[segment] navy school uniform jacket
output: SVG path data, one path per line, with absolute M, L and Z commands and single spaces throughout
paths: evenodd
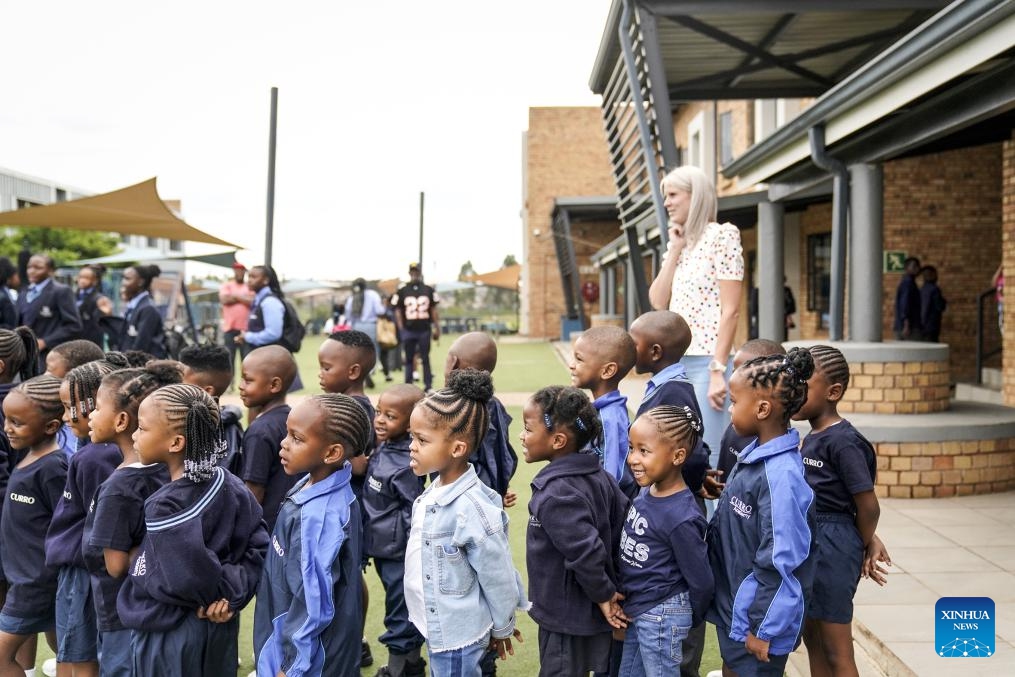
M 47 565 L 56 568 L 67 566 L 85 568 L 82 552 L 82 539 L 87 513 L 99 487 L 113 472 L 123 460 L 122 452 L 116 444 L 93 444 L 84 445 L 70 458 L 65 485 L 48 530 L 45 543 Z
M 489 419 L 489 427 L 482 441 L 482 446 L 471 455 L 470 461 L 473 465 L 480 480 L 502 496 L 508 491 L 508 487 L 517 467 L 517 455 L 509 442 L 509 427 L 512 419 L 501 402 L 494 397 L 487 404 Z
M 116 341 L 121 351 L 134 350 L 144 351 L 160 359 L 166 357 L 164 329 L 164 322 L 160 312 L 153 302 L 150 296 L 146 296 L 138 302 L 136 307 L 126 312 L 120 334 Z
M 223 456 L 219 460 L 218 465 L 238 476 L 242 474 L 243 463 L 242 446 L 244 431 L 242 424 L 243 411 L 235 405 L 225 405 L 221 407 L 220 420 L 220 426 L 224 450 Z
M 744 642 L 749 631 L 759 638 L 770 642 L 770 653 L 780 656 L 792 652 L 798 643 L 813 575 L 809 560 L 815 524 L 814 495 L 803 476 L 803 466 L 798 452 L 799 436 L 795 429 L 760 446 L 755 441 L 743 450 L 739 461 L 720 498 L 707 533 L 710 560 L 715 580 L 715 596 L 707 618 L 735 642 Z
M 8 294 L 8 288 L 4 285 L 0 284 L 0 328 L 12 330 L 19 325 L 19 315 L 17 307 L 15 303 Z
M 0 548 L 3 552 L 3 568 L 5 577 L 10 585 L 3 612 L 18 618 L 33 618 L 53 613 L 57 583 L 57 570 L 46 565 L 44 539 L 56 506 L 62 494 L 67 472 L 67 458 L 59 449 L 23 467 L 18 467 L 12 472 L 4 499 L 4 508 L 0 523 Z
M 722 471 L 721 481 L 725 482 L 728 480 L 737 462 L 738 457 L 742 450 L 746 448 L 750 443 L 756 439 L 756 436 L 741 436 L 737 434 L 731 422 L 723 435 L 720 445 L 720 450 L 718 464 L 718 470 Z
M 88 506 L 81 546 L 85 568 L 89 571 L 99 632 L 124 630 L 117 611 L 117 597 L 125 579 L 111 577 L 105 567 L 104 548 L 126 552 L 141 544 L 145 533 L 144 504 L 148 497 L 170 481 L 165 464 L 133 464 L 116 470 L 99 488 L 94 500 Z
M 183 478 L 173 481 L 156 491 L 145 503 L 145 536 L 117 599 L 117 610 L 124 627 L 147 632 L 165 632 L 176 628 L 186 615 L 195 613 L 197 608 L 225 598 L 233 611 L 239 611 L 250 601 L 256 590 L 268 542 L 260 505 L 239 479 L 217 466 L 210 480 L 199 483 Z
M 408 539 L 413 502 L 423 491 L 424 478 L 416 476 L 409 467 L 409 448 L 411 440 L 407 435 L 401 439 L 385 441 L 371 455 L 368 464 L 362 500 L 364 517 L 364 552 L 368 556 L 390 559 L 403 559 Z
M 259 675 L 275 675 L 282 671 L 291 677 L 315 676 L 342 677 L 359 674 L 361 655 L 362 598 L 360 565 L 361 557 L 361 523 L 360 507 L 350 488 L 351 468 L 347 465 L 320 482 L 307 486 L 308 478 L 301 480 L 287 496 L 280 511 L 258 588 L 254 622 L 254 645 Z
M 569 454 L 554 461 L 541 469 L 531 483 L 533 493 L 529 505 L 530 515 L 526 540 L 526 565 L 529 572 L 529 598 L 532 604 L 529 614 L 543 630 L 572 635 L 588 636 L 611 631 L 597 605 L 610 599 L 618 589 L 618 561 L 620 540 L 629 503 L 616 481 L 600 464 L 595 454 Z
M 259 415 L 248 427 L 243 436 L 242 449 L 242 472 L 239 477 L 244 481 L 264 485 L 263 514 L 268 530 L 273 529 L 278 510 L 287 493 L 299 478 L 285 474 L 279 455 L 282 440 L 287 436 L 286 421 L 291 408 L 286 403 Z
M 44 340 L 46 347 L 45 352 L 60 344 L 79 337 L 82 327 L 73 291 L 68 287 L 51 278 L 31 304 L 27 300 L 27 288 L 20 293 L 17 305 L 21 324 L 31 327 L 37 337 Z
M 370 436 L 366 452 L 368 456 L 376 445 L 376 441 L 375 434 L 373 430 L 373 423 L 376 415 L 376 411 L 372 403 L 368 397 L 364 395 L 352 395 L 351 397 L 357 401 L 366 413 L 371 424 Z M 366 480 L 365 476 L 352 475 L 351 486 L 354 493 L 358 499 L 362 499 L 364 486 Z
M 636 417 L 655 407 L 663 405 L 669 405 L 682 407 L 687 406 L 701 419 L 701 410 L 695 395 L 693 384 L 685 378 L 679 378 L 664 382 L 654 389 L 641 403 L 637 411 Z M 694 495 L 701 489 L 706 470 L 709 466 L 709 449 L 700 435 L 697 444 L 686 459 L 682 469 L 682 475 L 686 485 Z

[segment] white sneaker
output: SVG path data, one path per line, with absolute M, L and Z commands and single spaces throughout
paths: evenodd
M 56 677 L 57 673 L 57 662 L 55 658 L 50 658 L 43 661 L 42 672 L 47 677 Z

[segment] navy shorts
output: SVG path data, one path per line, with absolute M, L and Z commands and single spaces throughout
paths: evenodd
M 18 635 L 32 635 L 53 630 L 55 625 L 54 616 L 49 614 L 35 617 L 25 618 L 16 616 L 0 611 L 0 632 Z
M 216 623 L 198 618 L 194 612 L 189 612 L 178 626 L 165 632 L 149 632 L 134 630 L 131 635 L 131 646 L 133 654 L 133 675 L 158 675 L 162 677 L 192 677 L 196 675 L 236 675 L 238 661 L 238 636 L 240 615 L 236 615 L 227 623 Z
M 88 570 L 77 567 L 61 567 L 58 573 L 58 584 L 56 604 L 57 660 L 63 663 L 83 663 L 97 660 L 97 626 L 95 610 L 92 601 L 90 579 Z
M 853 612 L 853 600 L 861 574 L 864 552 L 863 543 L 852 516 L 842 513 L 818 513 L 815 538 L 814 569 L 814 578 L 811 596 L 806 613 L 809 619 L 833 623 L 848 624 L 852 622 Z
M 789 654 L 783 655 L 769 654 L 769 662 L 765 663 L 758 660 L 747 650 L 744 642 L 738 642 L 731 639 L 728 632 L 720 626 L 716 626 L 719 648 L 723 664 L 735 672 L 738 677 L 783 677 Z

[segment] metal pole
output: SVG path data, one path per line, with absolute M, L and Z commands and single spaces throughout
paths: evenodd
M 779 342 L 783 342 L 785 333 L 784 276 L 784 208 L 783 203 L 773 202 L 760 202 L 758 208 L 758 337 Z
M 423 263 L 423 244 L 424 222 L 424 192 L 421 190 L 419 197 L 419 232 L 418 255 L 417 261 L 422 268 Z
M 276 139 L 278 87 L 271 87 L 269 143 L 266 224 L 264 263 L 267 267 L 272 265 L 273 226 L 275 175 Z

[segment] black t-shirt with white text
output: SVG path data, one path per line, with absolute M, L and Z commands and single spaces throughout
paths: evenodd
M 436 291 L 431 287 L 422 283 L 422 282 L 408 284 L 400 289 L 390 303 L 397 309 L 401 310 L 404 321 L 404 327 L 411 331 L 427 331 L 430 327 L 432 320 L 432 309 L 440 303 L 440 299 Z
M 854 516 L 856 511 L 853 495 L 873 490 L 876 476 L 876 458 L 873 446 L 845 419 L 820 432 L 812 432 L 805 437 L 801 447 L 801 452 L 806 479 L 815 494 L 815 507 L 818 512 L 839 512 Z

